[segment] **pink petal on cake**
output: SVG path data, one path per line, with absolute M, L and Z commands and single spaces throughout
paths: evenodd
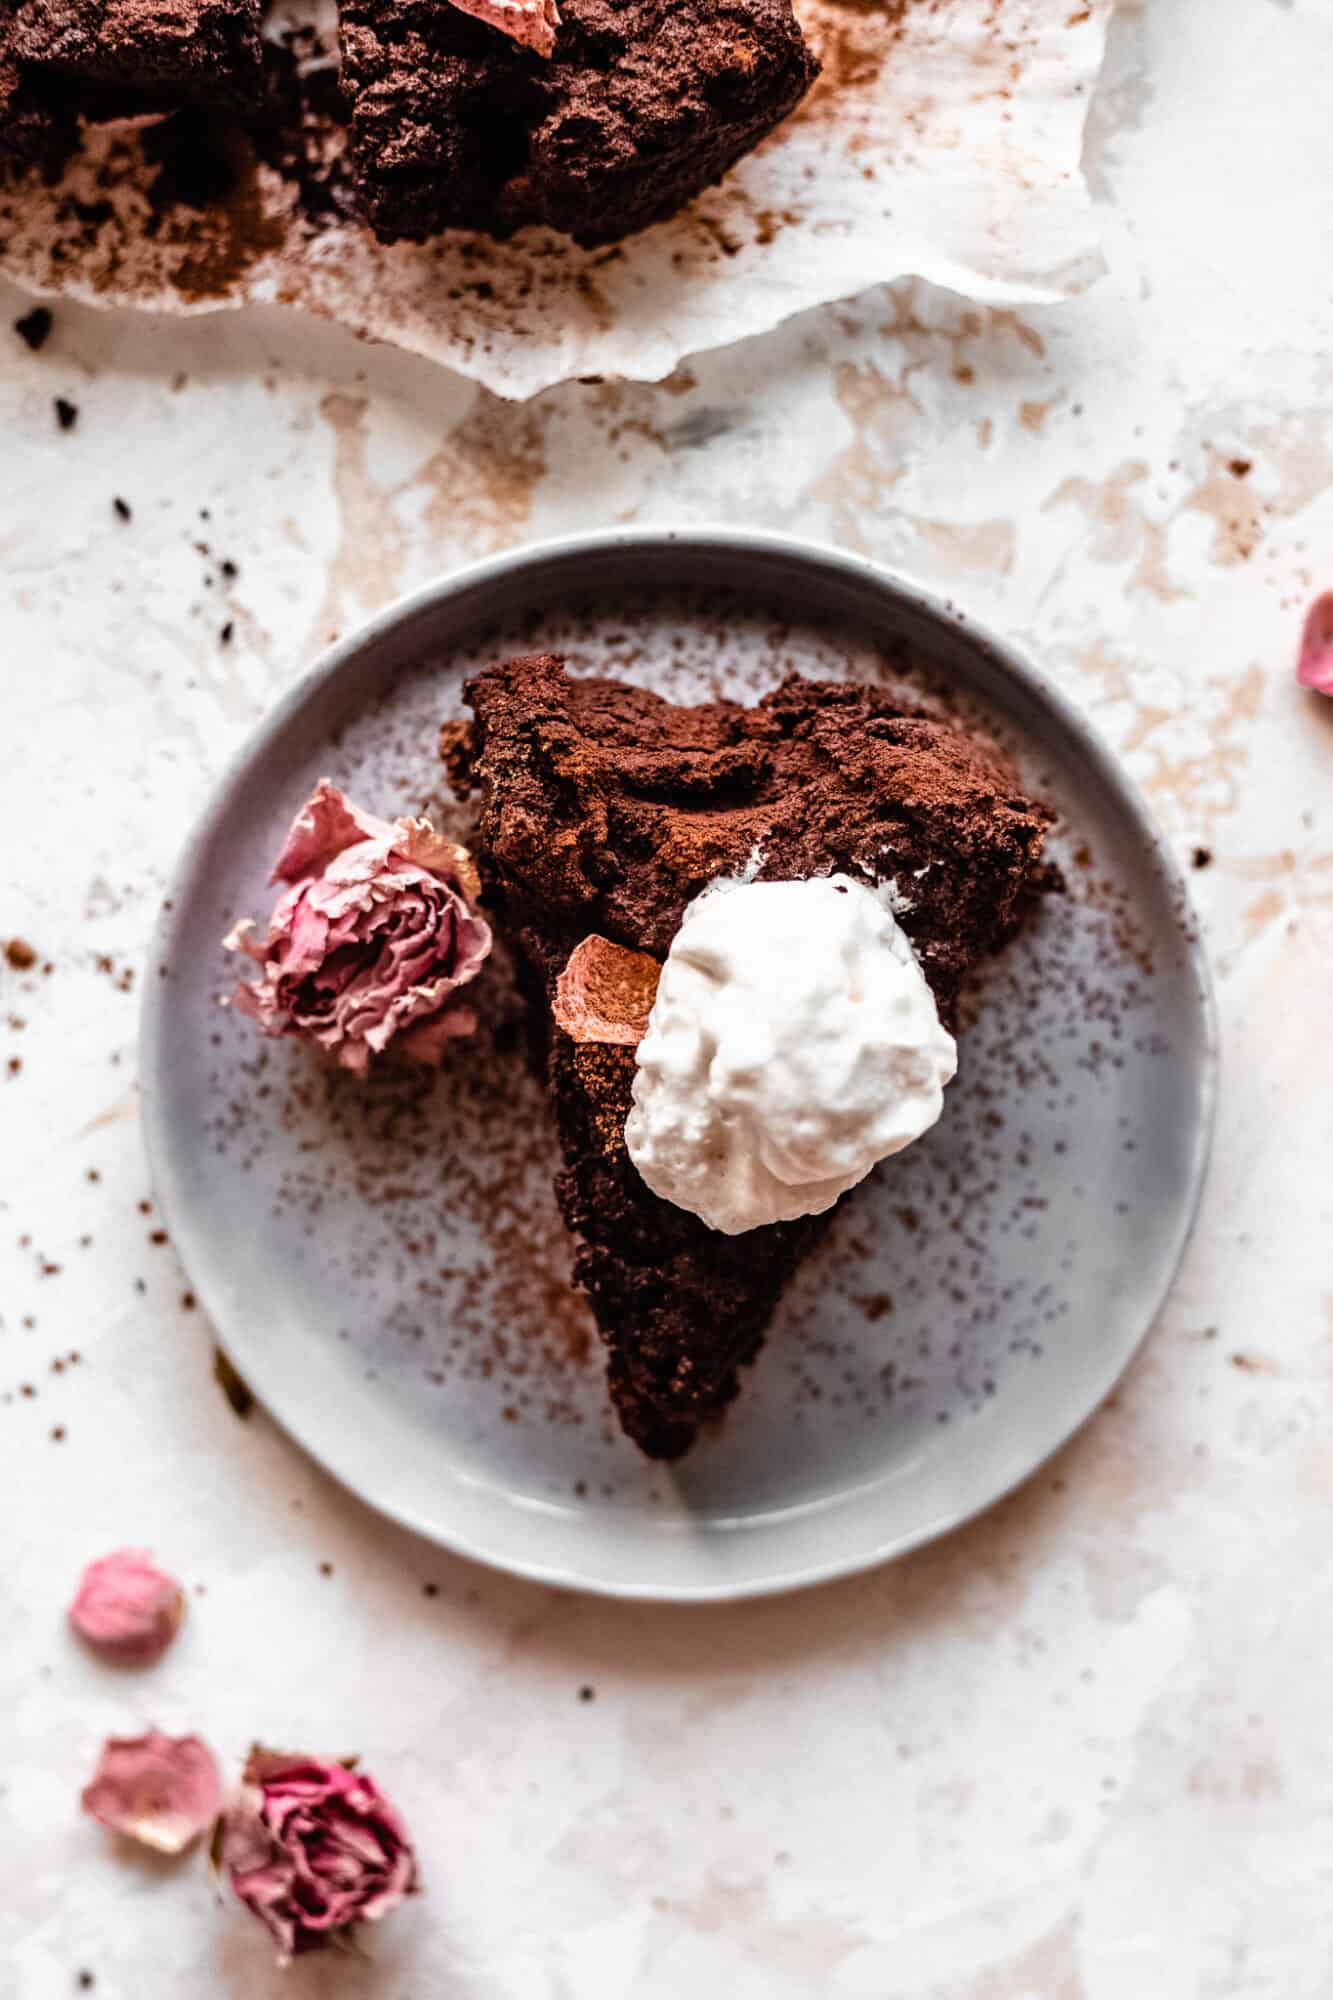
M 554 0 L 453 0 L 460 9 L 546 58 L 553 54 L 560 17 Z
M 172 1738 L 152 1728 L 139 1738 L 107 1738 L 92 1781 L 82 1793 L 83 1809 L 109 1829 L 164 1854 L 175 1855 L 184 1852 L 215 1820 L 221 1805 L 221 1786 L 216 1763 L 208 1746 L 197 1736 Z
M 645 1037 L 662 967 L 649 955 L 624 948 L 596 934 L 581 940 L 559 976 L 553 1012 L 556 1023 L 576 1042 L 593 1042 L 635 1047 Z
M 1304 622 L 1297 672 L 1298 683 L 1326 695 L 1333 696 L 1333 591 L 1322 593 L 1311 605 Z

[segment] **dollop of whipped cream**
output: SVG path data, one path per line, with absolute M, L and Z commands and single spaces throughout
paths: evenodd
M 825 1210 L 883 1159 L 912 1143 L 940 1118 L 944 1086 L 956 1072 L 956 1050 L 906 936 L 878 892 L 844 875 L 798 881 L 716 883 L 689 905 L 663 969 L 637 1064 L 626 1142 L 635 1166 L 653 1191 L 727 1235 Z

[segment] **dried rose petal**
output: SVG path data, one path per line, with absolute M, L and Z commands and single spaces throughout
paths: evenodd
M 554 51 L 556 33 L 561 23 L 555 0 L 453 0 L 460 9 L 544 57 L 550 58 Z
M 1310 607 L 1303 628 L 1297 672 L 1298 683 L 1326 695 L 1333 695 L 1333 591 L 1321 594 Z
M 178 1581 L 157 1568 L 148 1552 L 125 1548 L 87 1565 L 68 1613 L 72 1625 L 87 1644 L 108 1657 L 124 1663 L 147 1664 L 161 1656 L 176 1635 L 185 1611 L 185 1598 Z
M 662 967 L 652 956 L 624 948 L 602 937 L 592 934 L 578 944 L 559 976 L 553 1011 L 555 1023 L 576 1041 L 606 1043 L 634 1047 L 645 1037 Z
M 215 1828 L 212 1853 L 236 1897 L 271 1931 L 280 1961 L 345 1940 L 358 1923 L 380 1919 L 418 1887 L 417 1863 L 411 1841 L 395 1810 L 370 1775 L 335 1761 L 255 1748 L 247 1761 L 240 1793 Z
M 105 1742 L 94 1777 L 82 1794 L 83 1809 L 109 1829 L 165 1854 L 181 1854 L 209 1827 L 220 1809 L 221 1787 L 216 1761 L 207 1745 L 197 1736 L 172 1738 L 152 1728 L 139 1738 L 110 1738 Z
M 236 987 L 232 1001 L 269 1035 L 306 1039 L 361 1076 L 390 1043 L 417 1061 L 437 1066 L 447 1040 L 473 1032 L 477 1017 L 455 997 L 477 975 L 492 946 L 491 930 L 473 906 L 481 885 L 469 853 L 421 820 L 384 821 L 360 810 L 325 779 L 294 821 L 270 878 L 289 885 L 275 906 L 262 942 L 249 921 L 238 924 L 226 940 L 227 948 L 248 954 L 262 968 L 259 980 Z

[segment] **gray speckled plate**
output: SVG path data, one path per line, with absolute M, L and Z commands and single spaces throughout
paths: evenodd
M 1070 707 L 1033 669 L 944 604 L 856 558 L 762 534 L 654 531 L 584 537 L 504 556 L 419 592 L 331 651 L 260 728 L 215 793 L 184 855 L 164 920 L 144 1014 L 142 1072 L 154 1176 L 178 1246 L 235 1365 L 294 1438 L 372 1505 L 454 1550 L 547 1581 L 628 1596 L 701 1600 L 784 1589 L 871 1565 L 949 1529 L 1008 1491 L 1066 1439 L 1108 1392 L 1158 1311 L 1187 1238 L 1206 1160 L 1216 1060 L 1207 974 L 1178 874 L 1134 789 Z M 901 682 L 999 736 L 1063 818 L 1054 846 L 1069 883 L 978 985 L 941 1124 L 847 1199 L 828 1238 L 796 1278 L 733 1412 L 675 1468 L 646 1463 L 608 1420 L 598 1343 L 568 1280 L 570 1254 L 549 1187 L 557 1160 L 541 1094 L 524 1069 L 504 964 L 485 975 L 486 1028 L 430 1082 L 386 1073 L 365 1086 L 323 1073 L 300 1047 L 262 1042 L 249 1023 L 217 1005 L 233 973 L 218 941 L 239 914 L 267 915 L 266 869 L 296 808 L 324 773 L 380 813 L 427 809 L 465 833 L 433 755 L 436 724 L 459 709 L 464 674 L 504 651 L 549 647 L 687 700 L 718 690 L 751 699 L 787 670 Z

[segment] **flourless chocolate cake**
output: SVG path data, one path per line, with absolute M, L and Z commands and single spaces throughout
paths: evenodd
M 946 1026 L 953 1021 L 964 974 L 1011 937 L 1051 874 L 1042 857 L 1050 811 L 1024 793 L 1016 771 L 960 728 L 911 710 L 876 688 L 790 677 L 753 709 L 723 700 L 685 708 L 617 680 L 571 678 L 559 657 L 539 654 L 498 665 L 466 685 L 474 722 L 444 727 L 441 750 L 455 789 L 483 794 L 476 848 L 489 905 L 519 956 L 529 995 L 534 1051 L 545 1068 L 566 1164 L 556 1186 L 565 1221 L 580 1243 L 575 1267 L 609 1352 L 609 1389 L 624 1429 L 649 1456 L 675 1458 L 693 1443 L 701 1422 L 736 1395 L 739 1368 L 754 1358 L 783 1285 L 826 1225 L 822 1215 L 725 1236 L 651 1191 L 630 1159 L 623 1137 L 635 1071 L 634 1047 L 573 1039 L 552 1017 L 558 979 L 576 947 L 592 934 L 663 961 L 689 902 L 717 879 L 746 872 L 762 880 L 802 879 L 836 872 L 898 886 L 901 917 Z
M 505 236 L 524 223 L 543 223 L 587 246 L 610 243 L 667 217 L 721 176 L 796 106 L 819 69 L 786 0 L 562 0 L 552 54 L 547 60 L 444 0 L 342 0 L 343 77 L 360 192 L 367 217 L 382 240 L 421 240 L 453 226 Z

